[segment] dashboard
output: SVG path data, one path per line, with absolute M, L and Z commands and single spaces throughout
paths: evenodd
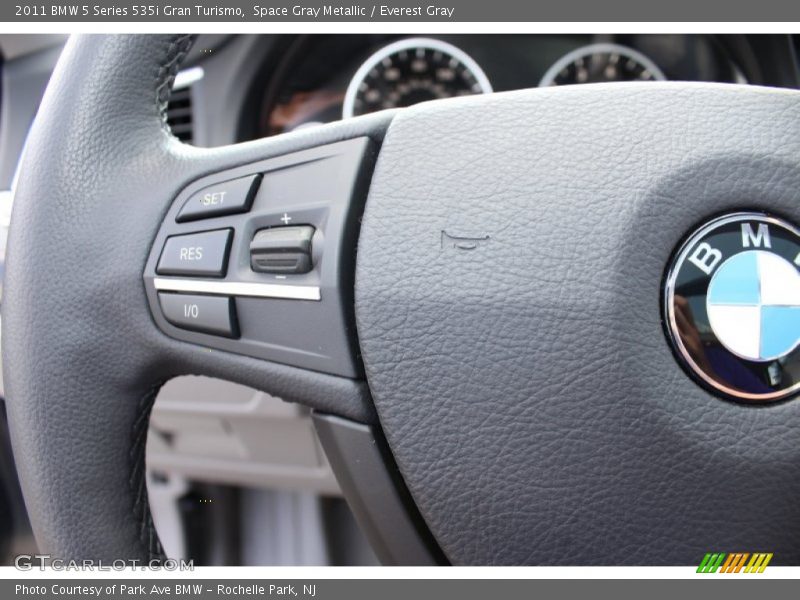
M 602 82 L 671 80 L 790 85 L 796 81 L 793 53 L 786 37 L 783 45 L 759 36 L 680 35 L 467 35 L 429 36 L 351 35 L 319 35 L 297 36 L 282 40 L 279 54 L 252 84 L 257 114 L 243 123 L 242 139 L 258 138 L 389 108 L 403 107 L 423 101 L 465 95 L 539 87 Z M 760 47 L 771 46 L 768 59 Z

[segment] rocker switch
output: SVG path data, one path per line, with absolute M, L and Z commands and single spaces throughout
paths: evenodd
M 252 270 L 257 272 L 279 274 L 300 274 L 309 272 L 312 268 L 312 239 L 315 232 L 314 226 L 306 225 L 294 226 L 274 227 L 257 231 L 250 244 L 250 260 Z

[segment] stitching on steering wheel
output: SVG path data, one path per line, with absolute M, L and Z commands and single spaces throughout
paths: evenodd
M 171 137 L 172 133 L 167 122 L 167 106 L 172 90 L 172 85 L 177 74 L 180 66 L 194 43 L 195 36 L 186 34 L 172 37 L 163 62 L 159 67 L 156 84 L 156 101 L 161 117 L 162 125 Z
M 141 399 L 137 408 L 138 416 L 133 428 L 133 437 L 129 455 L 131 460 L 131 470 L 129 482 L 134 498 L 133 515 L 139 526 L 139 539 L 147 551 L 150 561 L 164 559 L 165 555 L 156 531 L 150 510 L 146 482 L 145 454 L 150 415 L 157 394 L 164 382 L 160 380 L 150 388 Z
M 129 484 L 134 500 L 132 514 L 138 524 L 139 538 L 148 555 L 149 561 L 162 561 L 165 555 L 155 527 L 149 505 L 146 481 L 146 468 L 145 461 L 146 445 L 150 416 L 157 394 L 164 382 L 159 380 L 140 399 L 137 409 L 138 416 L 132 430 L 132 441 L 129 454 L 130 460 L 130 469 Z M 162 62 L 159 66 L 155 86 L 155 99 L 164 129 L 171 137 L 172 133 L 167 123 L 167 107 L 175 77 L 194 41 L 194 35 L 179 35 L 171 38 Z

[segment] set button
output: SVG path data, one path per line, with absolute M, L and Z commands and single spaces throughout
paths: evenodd
M 176 218 L 176 222 L 183 222 L 245 212 L 249 211 L 257 191 L 261 176 L 257 175 L 249 176 L 221 182 L 207 187 L 195 193 L 187 199 Z

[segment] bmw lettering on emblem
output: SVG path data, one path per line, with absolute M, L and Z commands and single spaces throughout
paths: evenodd
M 679 250 L 667 275 L 665 295 L 665 316 L 670 338 L 681 361 L 699 381 L 717 392 L 739 400 L 756 401 L 778 400 L 800 391 L 800 231 L 786 221 L 761 213 L 735 213 L 715 219 L 692 234 Z

